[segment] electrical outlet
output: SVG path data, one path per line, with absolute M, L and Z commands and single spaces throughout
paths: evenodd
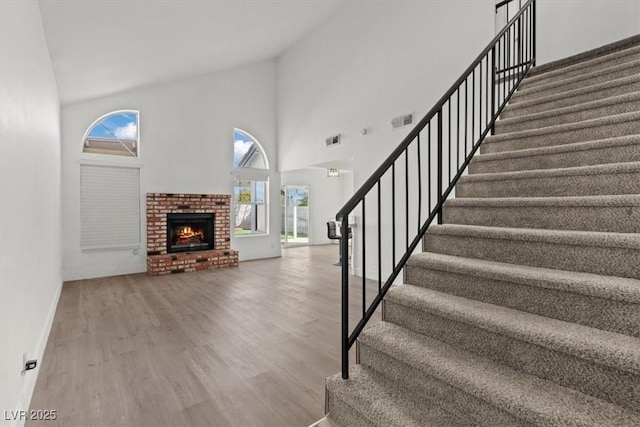
M 22 368 L 21 375 L 25 375 L 26 371 L 28 371 L 36 368 L 37 364 L 37 360 L 27 360 L 27 356 L 26 352 L 23 352 L 22 362 Z

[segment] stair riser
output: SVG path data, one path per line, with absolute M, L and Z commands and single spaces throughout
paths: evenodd
M 405 269 L 405 283 L 419 286 L 467 298 L 561 320 L 640 338 L 640 305 L 605 299 L 577 293 L 500 280 L 494 278 L 408 265 Z
M 533 375 L 631 409 L 640 407 L 640 376 L 573 356 L 569 354 L 533 344 L 479 327 L 387 301 L 386 306 L 386 320 L 406 328 L 436 339 Z
M 520 135 L 516 138 L 499 141 L 486 140 L 480 147 L 481 154 L 545 147 L 561 145 L 580 142 L 584 142 L 616 137 L 640 134 L 640 123 L 633 121 L 625 121 L 625 122 L 602 124 L 598 126 L 567 130 L 540 135 L 536 135 L 524 136 Z
M 328 409 L 331 421 L 337 418 L 350 419 L 344 426 L 359 425 L 365 420 L 366 425 L 382 427 L 422 427 L 426 425 L 469 425 L 458 417 L 442 409 L 437 403 L 425 396 L 411 393 L 401 384 L 394 382 L 363 365 L 359 365 L 350 369 L 349 380 L 343 380 L 338 374 L 327 379 L 326 386 L 328 398 Z
M 619 114 L 640 111 L 640 100 L 633 100 L 635 101 L 617 103 L 575 112 L 555 115 L 533 120 L 522 121 L 518 119 L 515 121 L 498 121 L 495 126 L 495 134 L 500 134 L 541 128 L 545 127 L 577 122 Z
M 524 421 L 520 420 L 507 412 L 457 388 L 416 368 L 398 360 L 370 346 L 360 343 L 361 363 L 382 375 L 399 383 L 416 395 L 424 396 L 436 400 L 442 409 L 469 421 L 469 425 L 527 425 Z
M 587 66 L 578 67 L 571 70 L 566 68 L 538 75 L 531 76 L 523 81 L 522 88 L 533 88 L 572 78 L 578 78 L 588 73 L 593 73 L 610 70 L 615 71 L 616 68 L 624 68 L 628 66 L 630 62 L 640 60 L 640 53 L 636 50 L 635 52 L 631 52 L 617 58 L 596 63 L 592 63 Z
M 448 224 L 476 225 L 501 227 L 596 231 L 603 232 L 640 233 L 640 206 L 568 206 L 564 207 L 548 206 L 483 207 L 449 206 L 445 205 L 443 210 L 444 222 Z
M 613 96 L 622 95 L 632 92 L 640 91 L 640 81 L 636 82 L 617 86 L 582 94 L 569 96 L 561 98 L 551 101 L 532 105 L 525 107 L 518 108 L 511 104 L 506 107 L 501 114 L 499 118 L 504 119 L 518 117 L 570 106 L 578 105 L 586 102 L 595 101 L 608 98 Z
M 640 66 L 637 64 L 630 64 L 625 68 L 621 67 L 616 69 L 609 73 L 593 76 L 586 76 L 583 78 L 578 78 L 568 81 L 558 81 L 552 82 L 548 85 L 539 85 L 535 87 L 532 86 L 526 87 L 526 78 L 521 84 L 519 90 L 515 92 L 510 101 L 512 103 L 516 103 L 548 96 L 564 92 L 610 81 L 615 79 L 637 75 L 640 71 Z
M 479 259 L 484 259 L 508 263 L 597 274 L 640 279 L 640 251 L 631 249 L 596 246 L 574 245 L 562 243 L 552 243 L 531 241 L 499 239 L 471 236 L 463 236 L 428 233 L 423 241 L 423 251 Z
M 336 397 L 330 392 L 328 394 L 328 409 L 332 420 L 342 426 L 367 427 L 371 427 L 373 424 L 366 418 L 340 399 Z
M 485 161 L 472 161 L 469 166 L 469 174 L 508 172 L 541 169 L 547 169 L 586 166 L 602 164 L 630 162 L 635 162 L 640 161 L 640 144 L 612 146 L 586 150 L 562 152 L 522 157 L 518 157 Z
M 537 177 L 521 179 L 513 179 L 478 181 L 460 181 L 456 187 L 456 197 L 460 198 L 473 197 L 477 198 L 500 197 L 537 197 L 615 195 L 632 194 L 640 194 L 640 173 L 630 173 L 608 174 L 577 175 L 548 177 Z

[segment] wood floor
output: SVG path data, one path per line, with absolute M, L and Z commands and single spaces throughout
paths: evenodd
M 332 266 L 337 257 L 337 245 L 285 249 L 281 258 L 240 263 L 240 267 L 158 277 L 142 274 L 69 282 L 64 286 L 31 404 L 31 409 L 56 409 L 58 420 L 42 422 L 49 426 L 307 426 L 324 416 L 324 379 L 340 370 L 340 268 Z M 354 291 L 351 300 L 352 328 L 360 312 L 360 293 Z

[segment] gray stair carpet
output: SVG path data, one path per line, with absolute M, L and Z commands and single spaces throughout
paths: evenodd
M 383 300 L 383 321 L 366 327 L 357 341 L 359 364 L 351 367 L 348 381 L 337 375 L 326 379 L 328 419 L 340 426 L 640 426 L 640 35 L 531 69 L 495 124 L 495 133 L 485 139 L 443 209 L 444 224 L 430 226 L 423 240 L 422 251 L 411 256 L 405 268 L 403 285 L 392 287 Z

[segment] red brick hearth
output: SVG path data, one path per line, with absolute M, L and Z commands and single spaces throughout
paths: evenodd
M 230 195 L 147 193 L 147 273 L 153 275 L 161 275 L 224 267 L 238 266 L 238 251 L 230 249 Z M 167 253 L 167 217 L 168 213 L 214 213 L 214 250 L 208 250 L 189 252 Z

